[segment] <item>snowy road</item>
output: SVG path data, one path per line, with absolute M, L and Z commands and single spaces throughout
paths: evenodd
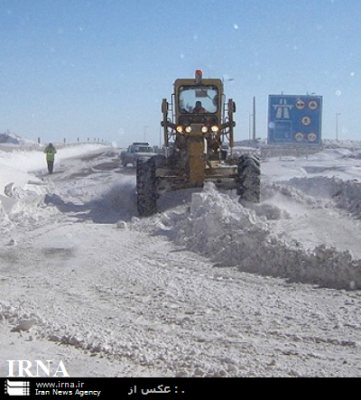
M 8 185 L 7 221 L 3 220 L 0 254 L 0 376 L 8 375 L 7 359 L 45 359 L 62 360 L 71 376 L 361 376 L 361 285 L 360 214 L 359 201 L 361 191 L 357 173 L 357 159 L 347 158 L 343 176 L 309 173 L 304 167 L 317 171 L 327 162 L 327 169 L 340 164 L 334 153 L 326 153 L 320 159 L 284 161 L 273 159 L 265 162 L 263 168 L 263 199 L 261 205 L 243 207 L 232 194 L 218 193 L 211 185 L 198 193 L 190 191 L 167 195 L 160 203 L 161 213 L 145 219 L 137 219 L 134 198 L 135 177 L 132 168 L 121 168 L 111 149 L 102 149 L 82 157 L 63 159 L 52 177 L 37 171 L 32 187 L 22 190 Z

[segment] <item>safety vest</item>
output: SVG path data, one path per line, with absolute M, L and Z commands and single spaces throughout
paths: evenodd
M 46 152 L 46 160 L 49 161 L 54 161 L 55 157 L 56 149 L 53 147 L 46 147 L 44 151 L 45 154 Z

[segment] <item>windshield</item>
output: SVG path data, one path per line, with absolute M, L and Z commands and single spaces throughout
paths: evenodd
M 138 146 L 135 148 L 135 152 L 141 152 L 145 153 L 147 152 L 151 152 L 154 150 L 150 147 L 142 146 Z
M 217 112 L 218 108 L 218 91 L 216 87 L 212 86 L 201 86 L 184 86 L 180 87 L 179 94 L 179 111 L 183 113 L 213 113 Z

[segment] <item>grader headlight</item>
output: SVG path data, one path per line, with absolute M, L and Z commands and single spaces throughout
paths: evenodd
M 219 126 L 215 125 L 214 124 L 211 128 L 211 130 L 213 133 L 217 133 L 219 130 Z
M 181 134 L 182 132 L 183 134 L 183 126 L 182 125 L 178 125 L 177 127 L 176 125 L 176 131 Z
M 191 133 L 192 131 L 192 127 L 191 126 L 187 126 L 185 129 L 186 134 L 187 133 Z
M 201 131 L 203 133 L 207 133 L 208 131 L 208 127 L 206 126 L 202 126 Z

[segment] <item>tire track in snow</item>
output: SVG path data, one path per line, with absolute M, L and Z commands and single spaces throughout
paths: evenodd
M 47 220 L 52 228 L 38 226 L 20 236 L 16 248 L 8 249 L 5 258 L 6 272 L 1 272 L 6 279 L 0 282 L 2 293 L 6 294 L 12 307 L 22 301 L 21 310 L 8 313 L 14 328 L 22 316 L 36 314 L 36 321 L 25 335 L 29 334 L 78 349 L 90 356 L 113 361 L 116 374 L 132 376 L 273 376 L 355 375 L 360 373 L 360 360 L 359 335 L 361 323 L 359 315 L 360 300 L 356 293 L 312 288 L 307 285 L 287 284 L 282 280 L 239 272 L 237 267 L 220 268 L 240 258 L 238 236 L 250 215 L 237 208 L 238 222 L 233 226 L 232 211 L 225 215 L 229 225 L 217 220 L 218 213 L 224 205 L 222 198 L 214 197 L 219 206 L 210 208 L 214 214 L 207 222 L 215 235 L 209 242 L 202 234 L 203 220 L 194 221 L 185 207 L 146 219 L 129 221 L 118 224 L 96 224 L 90 219 L 79 220 L 77 224 L 67 225 L 69 219 L 61 213 Z M 267 228 L 266 220 L 259 225 L 257 218 L 253 218 L 255 233 L 262 237 L 265 231 L 258 232 L 260 226 Z M 227 236 L 217 236 L 218 232 L 229 233 L 228 227 L 233 228 L 231 246 L 227 249 Z M 66 201 L 69 187 L 58 184 L 59 195 Z M 217 269 L 210 259 L 215 250 L 219 258 Z M 17 251 L 15 266 L 10 263 L 12 251 Z M 199 251 L 200 244 L 206 257 L 191 251 Z M 79 191 L 80 201 L 86 197 L 85 192 Z M 201 208 L 203 204 L 198 197 L 197 207 Z M 53 255 L 52 262 L 48 259 L 49 252 Z

